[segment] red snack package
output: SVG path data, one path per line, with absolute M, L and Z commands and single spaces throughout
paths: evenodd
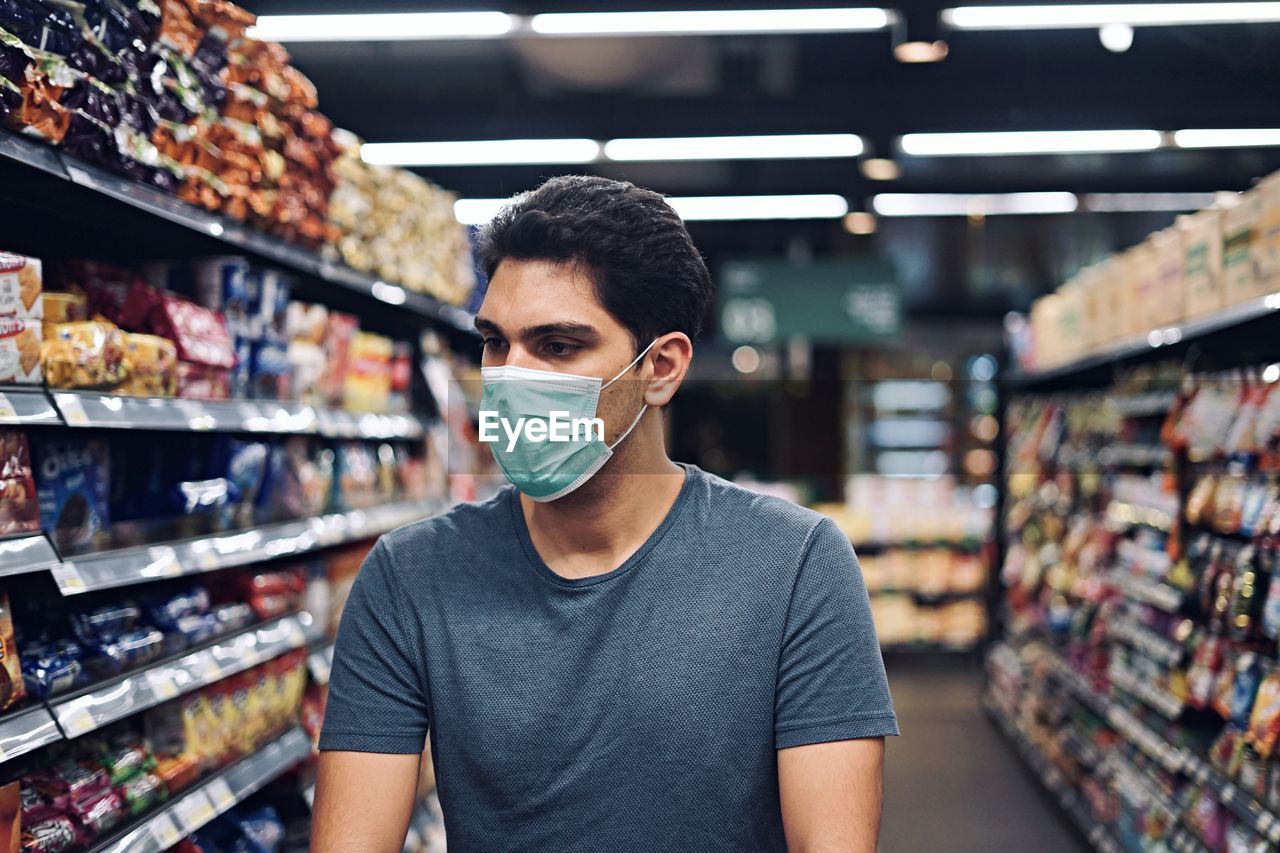
M 188 399 L 215 400 L 229 399 L 231 384 L 231 371 L 227 369 L 210 367 L 203 365 L 180 361 L 177 366 L 177 396 Z
M 82 843 L 81 835 L 74 821 L 66 815 L 60 815 L 22 829 L 21 853 L 61 853 L 74 849 Z
M 236 365 L 233 345 L 222 315 L 190 301 L 169 293 L 161 293 L 159 304 L 150 313 L 151 332 L 176 342 L 181 361 L 213 367 L 229 369 Z

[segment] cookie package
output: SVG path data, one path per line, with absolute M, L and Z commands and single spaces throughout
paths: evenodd
M 39 320 L 43 315 L 43 307 L 41 298 L 43 287 L 42 262 L 38 259 L 0 250 L 0 315 Z

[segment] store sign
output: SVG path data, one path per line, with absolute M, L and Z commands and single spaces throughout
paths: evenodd
M 867 343 L 891 338 L 899 333 L 901 326 L 901 295 L 893 267 L 886 262 L 871 260 L 822 261 L 797 265 L 783 260 L 743 261 L 727 262 L 721 269 L 720 329 L 725 338 L 734 343 L 770 343 L 797 337 L 828 343 Z

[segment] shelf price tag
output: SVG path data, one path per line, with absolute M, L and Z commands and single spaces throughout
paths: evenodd
M 178 688 L 167 671 L 159 670 L 146 672 L 146 680 L 154 696 L 163 702 L 178 695 Z
M 59 724 L 68 738 L 75 738 L 96 728 L 97 724 L 89 708 L 83 705 L 70 705 L 57 709 L 57 719 Z
M 149 825 L 149 830 L 152 837 L 162 849 L 167 850 L 180 842 L 184 834 L 179 830 L 172 817 L 166 811 L 154 816 Z
M 236 804 L 237 800 L 225 778 L 218 778 L 209 783 L 207 787 L 209 798 L 219 813 L 224 813 Z
M 167 577 L 180 576 L 183 572 L 181 564 L 177 558 L 175 549 L 170 546 L 154 546 L 147 550 L 152 563 L 147 569 L 156 576 Z
M 86 426 L 90 425 L 90 419 L 84 409 L 82 401 L 74 395 L 58 395 L 57 402 L 66 423 L 71 426 Z
M 73 562 L 65 561 L 51 568 L 52 575 L 62 594 L 67 595 L 83 592 L 87 589 L 87 585 Z
M 204 790 L 196 790 L 175 803 L 173 809 L 186 832 L 190 833 L 197 831 L 216 816 L 217 812 Z
M 7 421 L 17 421 L 19 420 L 17 411 L 7 396 L 0 392 L 0 419 Z

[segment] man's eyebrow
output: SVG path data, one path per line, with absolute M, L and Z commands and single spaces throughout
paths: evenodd
M 501 329 L 494 323 L 486 318 L 476 317 L 474 321 L 475 328 L 480 332 L 488 332 L 496 334 L 501 334 Z
M 522 337 L 531 338 L 553 335 L 569 335 L 594 339 L 599 338 L 599 333 L 597 329 L 589 324 L 566 321 L 535 325 L 522 330 Z

